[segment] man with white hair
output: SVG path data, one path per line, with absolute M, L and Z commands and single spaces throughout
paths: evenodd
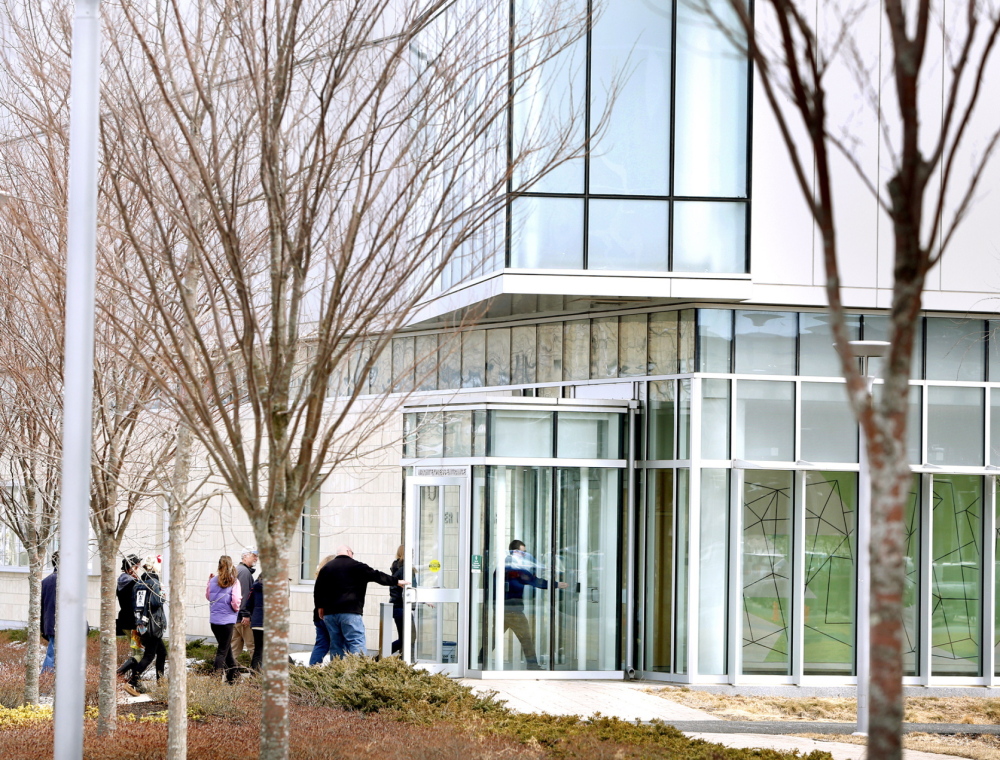
M 240 584 L 242 595 L 241 603 L 231 642 L 231 649 L 234 659 L 245 649 L 251 656 L 254 651 L 254 642 L 252 630 L 250 624 L 250 613 L 246 609 L 253 583 L 254 569 L 258 561 L 258 549 L 254 546 L 248 546 L 242 551 L 241 562 L 236 566 L 237 577 Z
M 338 548 L 333 559 L 320 570 L 314 588 L 314 601 L 318 616 L 325 624 L 329 633 L 331 657 L 352 653 L 367 654 L 365 630 L 362 617 L 366 592 L 368 583 L 374 582 L 386 586 L 396 585 L 403 587 L 410 583 L 406 580 L 396 580 L 391 576 L 356 560 L 352 549 L 346 545 Z

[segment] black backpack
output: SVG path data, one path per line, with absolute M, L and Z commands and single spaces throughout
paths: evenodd
M 149 634 L 155 638 L 162 638 L 164 632 L 165 622 L 162 610 L 162 599 L 160 585 L 155 575 L 147 574 L 134 585 L 134 600 L 133 604 L 136 626 L 136 630 L 141 636 Z

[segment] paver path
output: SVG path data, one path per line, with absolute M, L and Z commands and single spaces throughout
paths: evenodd
M 833 742 L 821 742 L 801 737 L 769 735 L 741 734 L 688 733 L 688 736 L 731 747 L 744 748 L 769 748 L 786 751 L 799 750 L 803 755 L 815 749 L 831 753 L 836 760 L 860 760 L 865 757 L 866 746 Z M 904 760 L 960 760 L 954 756 L 904 749 L 903 754 Z
M 464 679 L 463 683 L 477 692 L 496 691 L 499 699 L 505 700 L 510 708 L 519 712 L 542 712 L 558 715 L 577 715 L 588 717 L 596 712 L 630 721 L 659 719 L 671 724 L 691 722 L 724 724 L 728 722 L 702 711 L 642 691 L 651 684 L 639 682 L 568 680 L 488 680 Z M 865 756 L 865 746 L 844 743 L 824 742 L 798 737 L 770 734 L 724 733 L 706 732 L 686 732 L 689 736 L 731 747 L 810 751 L 817 749 L 830 752 L 836 760 L 859 760 Z M 953 756 L 905 750 L 904 760 L 959 760 Z M 803 732 L 809 732 L 811 725 L 805 722 L 794 727 Z
M 499 699 L 505 700 L 510 708 L 519 712 L 544 712 L 556 715 L 580 715 L 586 717 L 598 712 L 606 716 L 632 721 L 647 721 L 658 719 L 668 722 L 679 721 L 715 721 L 719 719 L 703 711 L 688 707 L 644 692 L 645 684 L 633 684 L 622 681 L 557 680 L 488 680 L 466 679 L 463 683 L 478 692 L 497 691 Z

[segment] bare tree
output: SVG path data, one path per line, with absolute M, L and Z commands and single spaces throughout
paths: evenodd
M 927 274 L 939 262 L 969 210 L 984 170 L 994 153 L 1000 133 L 993 125 L 987 139 L 970 151 L 969 131 L 984 91 L 984 73 L 991 60 L 1000 27 L 1000 11 L 995 3 L 967 0 L 951 7 L 929 1 L 808 5 L 787 0 L 757 2 L 753 17 L 743 0 L 691 0 L 750 54 L 763 94 L 780 130 L 797 182 L 821 238 L 826 290 L 835 340 L 851 407 L 864 433 L 871 478 L 871 652 L 869 757 L 895 759 L 901 756 L 904 557 L 904 515 L 912 478 L 906 451 L 907 401 L 914 342 Z M 844 176 L 833 169 L 838 165 L 851 167 L 891 224 L 894 261 L 888 354 L 884 365 L 882 393 L 873 398 L 850 347 L 841 287 L 838 233 L 844 232 L 833 205 Z M 883 185 L 878 166 L 866 163 L 857 152 L 866 142 L 860 131 L 852 131 L 852 114 L 836 108 L 836 96 L 846 81 L 854 82 L 879 140 L 879 164 L 889 168 Z M 885 41 L 883 50 L 865 48 L 861 28 L 880 21 Z M 883 55 L 881 70 L 891 72 L 884 80 L 878 80 L 878 55 Z M 943 105 L 940 111 L 927 108 L 934 98 Z M 935 38 L 944 45 L 938 59 Z
M 96 330 L 94 390 L 95 413 L 90 517 L 96 540 L 100 564 L 100 649 L 98 703 L 98 734 L 114 730 L 117 716 L 116 582 L 119 574 L 120 548 L 136 512 L 143 508 L 159 508 L 162 482 L 168 480 L 167 468 L 173 459 L 175 444 L 174 426 L 169 419 L 153 413 L 156 387 L 144 361 L 134 355 L 134 343 L 120 331 L 128 326 L 139 335 L 155 328 L 156 321 L 149 315 L 118 312 L 111 316 L 112 304 L 132 305 L 126 300 L 116 299 L 113 292 L 104 292 Z M 151 554 L 161 554 L 162 535 L 149 536 Z M 183 640 L 172 669 L 187 668 Z M 99 292 L 108 279 L 105 275 L 98 284 Z
M 9 253 L 0 257 L 0 456 L 0 522 L 8 527 L 28 557 L 27 649 L 25 663 L 25 702 L 37 703 L 39 698 L 41 585 L 46 555 L 56 534 L 60 484 L 61 363 L 58 336 L 45 328 L 52 323 L 47 314 L 60 297 L 49 289 L 50 278 L 37 275 L 45 266 L 32 265 L 34 252 L 45 231 L 29 227 L 27 237 L 17 234 L 26 226 L 6 223 L 3 236 L 4 247 Z M 5 213 L 15 216 L 23 211 L 19 200 Z
M 3 3 L 8 44 L 0 52 L 5 68 L 0 84 L 0 108 L 11 138 L 0 147 L 0 173 L 17 198 L 5 219 L 12 231 L 14 263 L 30 275 L 28 294 L 33 308 L 11 322 L 8 329 L 21 329 L 24 342 L 35 347 L 35 365 L 21 367 L 55 383 L 57 396 L 62 392 L 62 334 L 65 317 L 65 219 L 68 143 L 67 100 L 69 89 L 69 5 L 60 2 L 41 6 Z M 134 303 L 121 297 L 110 274 L 122 265 L 122 257 L 132 250 L 117 231 L 105 224 L 99 229 L 97 297 L 102 306 L 96 325 L 91 499 L 88 506 L 101 566 L 99 697 L 98 733 L 114 730 L 117 713 L 116 583 L 122 542 L 137 509 L 156 504 L 164 478 L 164 468 L 174 450 L 173 418 L 162 419 L 152 412 L 157 388 L 146 368 L 150 360 L 136 358 L 136 339 L 157 328 L 156 313 L 151 307 L 133 312 Z M 52 405 L 56 430 L 61 426 L 61 408 Z
M 573 126 L 545 124 L 536 137 L 508 139 L 507 108 L 542 67 L 583 33 L 587 19 L 567 12 L 570 3 L 552 2 L 541 13 L 522 19 L 511 50 L 508 2 L 351 0 L 347 2 L 213 3 L 192 4 L 171 0 L 155 5 L 122 1 L 120 11 L 131 32 L 109 41 L 116 64 L 106 86 L 105 158 L 119 210 L 112 224 L 133 247 L 136 260 L 118 270 L 123 292 L 141 309 L 154 306 L 162 328 L 132 337 L 158 383 L 162 399 L 204 447 L 214 469 L 250 518 L 265 569 L 265 646 L 261 757 L 286 758 L 289 731 L 287 666 L 289 554 L 304 504 L 338 465 L 356 456 L 361 444 L 395 412 L 409 388 L 369 381 L 394 335 L 433 292 L 452 258 L 483 261 L 503 249 L 508 186 L 516 174 L 521 187 L 584 149 L 573 143 Z M 199 44 L 204 23 L 222 31 L 213 46 Z M 196 297 L 181 298 L 193 266 Z M 338 379 L 340 398 L 327 398 Z M 367 389 L 377 398 L 358 400 Z

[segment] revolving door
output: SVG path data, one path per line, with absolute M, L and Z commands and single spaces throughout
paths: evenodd
M 427 617 L 440 616 L 446 631 L 460 637 L 455 648 L 458 668 L 446 668 L 439 659 L 436 669 L 483 677 L 538 677 L 547 672 L 560 677 L 612 677 L 622 671 L 622 629 L 625 603 L 624 586 L 623 515 L 626 464 L 623 455 L 628 406 L 606 404 L 593 408 L 577 403 L 573 409 L 536 404 L 532 409 L 488 402 L 485 410 L 442 409 L 440 424 L 431 412 L 417 412 L 409 428 L 416 436 L 411 451 L 421 451 L 420 437 L 441 436 L 447 453 L 449 430 L 459 430 L 452 417 L 466 413 L 474 422 L 472 450 L 483 436 L 479 457 L 404 458 L 404 465 L 412 466 L 410 507 L 406 512 L 408 541 L 420 543 L 421 529 L 433 544 L 430 532 L 416 523 L 434 511 L 426 475 L 463 466 L 469 477 L 468 500 L 460 499 L 463 508 L 453 519 L 461 538 L 450 539 L 446 528 L 442 547 L 441 573 L 426 574 L 432 583 L 447 581 L 446 564 L 454 561 L 463 576 L 446 600 L 440 591 L 415 589 L 409 596 L 416 604 L 421 593 L 427 600 Z M 432 640 L 450 642 L 451 638 L 435 630 Z M 455 546 L 461 555 L 449 560 L 447 548 Z M 452 609 L 462 618 L 450 625 Z M 417 631 L 417 648 L 427 636 Z M 414 544 L 414 553 L 425 554 L 424 547 Z M 445 613 L 429 612 L 445 604 Z M 415 557 L 414 569 L 426 563 Z

